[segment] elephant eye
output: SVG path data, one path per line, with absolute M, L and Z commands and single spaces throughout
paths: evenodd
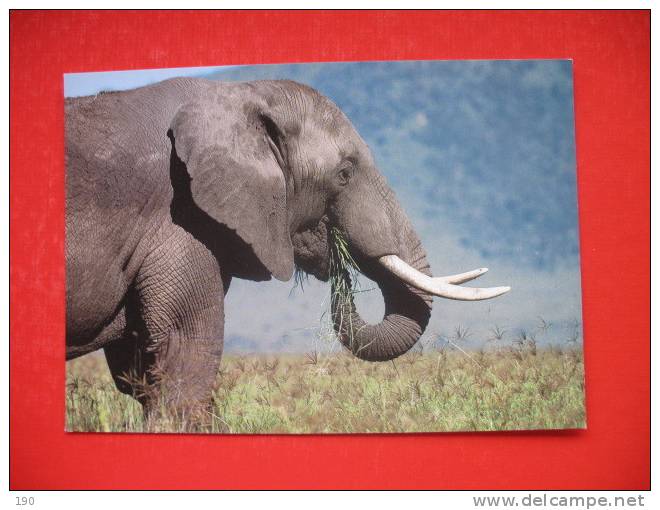
M 352 175 L 352 164 L 347 164 L 342 166 L 338 172 L 337 177 L 338 181 L 341 186 L 345 186 L 349 181 Z

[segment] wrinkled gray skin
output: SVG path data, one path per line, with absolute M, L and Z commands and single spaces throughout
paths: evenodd
M 424 331 L 430 317 L 431 297 L 394 279 L 375 262 L 378 257 L 393 253 L 420 271 L 431 274 L 422 245 L 384 177 L 377 171 L 370 151 L 344 114 L 329 100 L 308 87 L 289 81 L 230 83 L 178 78 L 138 89 L 66 100 L 66 196 L 67 360 L 103 348 L 117 388 L 138 398 L 148 414 L 163 397 L 178 411 L 193 412 L 209 402 L 223 348 L 223 302 L 233 277 L 259 280 L 291 278 L 295 265 L 325 282 L 329 275 L 329 230 L 333 225 L 343 231 L 361 271 L 380 285 L 385 301 L 385 317 L 380 324 L 366 325 L 351 303 L 332 303 L 335 328 L 342 343 L 359 358 L 371 361 L 390 360 L 408 351 Z M 142 391 L 126 380 L 127 373 L 147 381 L 152 391 Z

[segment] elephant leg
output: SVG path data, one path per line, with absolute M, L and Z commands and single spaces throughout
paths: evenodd
M 117 365 L 130 365 L 138 377 L 138 387 L 142 381 L 146 383 L 145 388 L 131 388 L 135 397 L 142 403 L 148 419 L 156 419 L 163 414 L 170 416 L 175 415 L 186 422 L 208 421 L 208 407 L 211 401 L 223 347 L 224 305 L 224 293 L 223 282 L 217 261 L 205 247 L 186 234 L 170 238 L 146 259 L 136 279 L 134 286 L 136 306 L 127 309 L 127 321 L 135 332 L 135 339 L 128 335 L 123 339 L 124 347 L 110 348 L 106 351 Z
M 127 313 L 127 308 L 125 307 L 119 312 L 124 324 L 121 334 L 111 343 L 104 346 L 104 352 L 107 364 L 115 384 L 115 385 L 120 392 L 133 396 L 140 401 L 140 390 L 137 381 L 142 378 L 145 374 L 142 361 L 142 353 L 138 341 L 138 334 L 136 330 L 128 324 L 126 319 Z M 131 308 L 132 315 L 136 315 Z

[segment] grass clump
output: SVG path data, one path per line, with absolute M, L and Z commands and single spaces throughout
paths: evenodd
M 333 226 L 330 231 L 330 263 L 329 280 L 331 284 L 331 316 L 334 326 L 342 341 L 353 353 L 360 348 L 353 345 L 357 328 L 354 319 L 354 306 L 353 295 L 359 291 L 358 280 L 358 266 L 350 252 L 346 238 L 342 231 Z M 356 291 L 353 286 L 358 287 Z
M 335 227 L 330 228 L 330 263 L 329 280 L 335 292 L 344 297 L 352 296 L 353 292 L 352 284 L 357 283 L 358 271 L 358 266 L 351 254 L 349 250 L 348 243 L 342 231 Z

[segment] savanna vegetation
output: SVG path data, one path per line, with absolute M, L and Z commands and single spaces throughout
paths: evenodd
M 568 343 L 561 347 L 538 348 L 533 337 L 523 334 L 508 345 L 468 351 L 448 340 L 440 346 L 421 346 L 392 362 L 372 363 L 362 361 L 347 353 L 321 354 L 315 351 L 302 355 L 228 355 L 223 358 L 212 407 L 204 424 L 193 424 L 184 416 L 170 416 L 164 411 L 157 420 L 145 422 L 139 403 L 116 390 L 102 356 L 92 355 L 67 363 L 66 429 L 70 431 L 269 433 L 319 433 L 469 431 L 577 428 L 585 427 L 583 356 L 580 345 Z M 458 327 L 456 339 L 469 333 Z M 493 340 L 504 331 L 495 328 Z

